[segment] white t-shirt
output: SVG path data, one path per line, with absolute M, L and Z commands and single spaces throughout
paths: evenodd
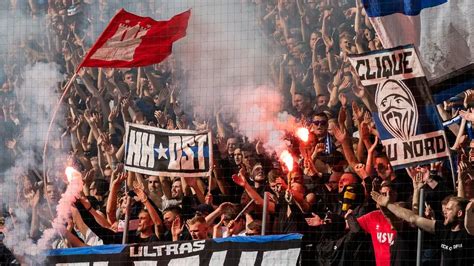
M 77 231 L 76 231 L 79 237 L 83 239 L 84 243 L 90 246 L 94 246 L 103 245 L 103 241 L 94 233 L 88 228 L 85 236 L 83 236 L 81 232 Z

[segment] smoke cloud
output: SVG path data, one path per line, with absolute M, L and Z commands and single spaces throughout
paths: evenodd
M 21 121 L 25 124 L 20 136 L 17 140 L 21 152 L 15 161 L 15 166 L 7 170 L 4 176 L 4 182 L 0 184 L 3 199 L 13 210 L 15 217 L 13 222 L 11 217 L 6 219 L 8 231 L 4 241 L 5 245 L 18 256 L 38 256 L 43 251 L 50 247 L 51 241 L 54 235 L 54 229 L 45 230 L 41 240 L 36 244 L 29 237 L 30 221 L 28 213 L 32 210 L 17 204 L 17 183 L 21 182 L 20 178 L 31 169 L 41 169 L 41 159 L 38 157 L 42 155 L 46 135 L 54 106 L 57 104 L 58 95 L 55 91 L 62 78 L 56 65 L 51 63 L 37 63 L 32 66 L 26 66 L 21 74 L 22 82 L 15 92 L 21 104 Z M 68 189 L 59 203 L 57 212 L 61 222 L 70 210 L 70 196 L 72 192 Z M 52 163 L 57 158 L 67 156 L 58 149 L 50 149 L 48 160 Z M 54 130 L 49 139 L 59 140 L 59 132 Z M 41 260 L 41 256 L 34 259 Z M 65 208 L 68 203 L 69 208 Z
M 96 38 L 119 7 L 144 16 L 151 16 L 155 19 L 169 19 L 171 16 L 192 8 L 192 14 L 187 37 L 181 40 L 175 45 L 173 55 L 182 63 L 189 81 L 186 88 L 182 88 L 181 99 L 186 106 L 204 107 L 212 111 L 223 106 L 228 115 L 236 117 L 240 132 L 251 140 L 262 140 L 267 151 L 280 153 L 285 147 L 283 140 L 284 131 L 294 128 L 294 118 L 285 113 L 280 113 L 283 99 L 269 79 L 268 66 L 271 60 L 271 51 L 259 28 L 255 6 L 240 0 L 204 0 L 162 1 L 158 0 L 140 1 L 123 0 L 119 1 L 94 1 L 90 10 L 99 21 L 95 21 L 90 25 Z M 34 19 L 20 12 L 7 11 L 5 3 L 0 3 L 0 64 L 16 65 L 21 79 L 16 94 L 23 104 L 22 116 L 27 125 L 18 143 L 23 150 L 13 166 L 4 173 L 4 182 L 0 184 L 3 201 L 9 203 L 16 202 L 16 185 L 18 176 L 32 168 L 41 169 L 39 155 L 42 151 L 52 111 L 60 96 L 55 92 L 58 83 L 63 79 L 56 64 L 38 63 L 29 66 L 25 56 L 26 50 L 19 45 L 34 39 L 45 46 L 46 17 Z M 7 220 L 7 226 L 10 230 L 6 235 L 5 244 L 18 255 L 36 255 L 49 246 L 56 236 L 54 229 L 63 224 L 70 214 L 69 209 L 78 192 L 77 187 L 69 186 L 58 206 L 58 215 L 55 220 L 53 228 L 45 230 L 41 240 L 36 244 L 28 238 L 29 228 L 28 211 L 20 208 L 15 209 L 16 220 L 14 228 L 12 219 Z M 53 149 L 49 160 L 66 156 L 57 149 Z M 0 84 L 4 83 L 5 73 L 0 69 Z M 58 139 L 58 132 L 54 131 L 50 139 Z
M 295 126 L 295 118 L 285 113 L 280 113 L 282 108 L 283 100 L 275 85 L 271 83 L 268 70 L 272 55 L 270 47 L 259 26 L 256 8 L 253 4 L 237 0 L 221 2 L 209 0 L 205 1 L 183 1 L 187 4 L 167 8 L 174 13 L 182 12 L 188 8 L 192 8 L 192 14 L 187 37 L 177 43 L 175 56 L 183 63 L 188 75 L 189 83 L 186 89 L 182 91 L 183 100 L 195 107 L 204 107 L 208 110 L 221 109 L 225 116 L 236 118 L 240 132 L 252 141 L 257 139 L 263 142 L 265 150 L 270 153 L 275 152 L 279 153 L 287 147 L 283 139 L 286 130 L 292 130 Z M 207 114 L 211 117 L 215 114 Z
M 281 95 L 274 89 L 267 86 L 260 86 L 256 88 L 245 88 L 241 90 L 233 97 L 234 101 L 234 111 L 238 122 L 240 133 L 249 138 L 250 141 L 258 140 L 263 142 L 265 150 L 270 154 L 274 152 L 279 154 L 286 149 L 286 142 L 283 141 L 286 131 L 293 131 L 296 126 L 296 122 L 294 117 L 285 112 L 281 112 L 281 107 L 283 99 Z

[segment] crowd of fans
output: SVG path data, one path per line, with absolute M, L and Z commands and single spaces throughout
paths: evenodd
M 456 161 L 457 177 L 454 183 L 448 166 L 438 162 L 395 171 L 385 155 L 367 104 L 367 94 L 352 70 L 346 56 L 383 48 L 359 0 L 256 0 L 248 3 L 255 6 L 262 31 L 274 56 L 270 64 L 271 81 L 285 98 L 282 108 L 295 116 L 300 126 L 309 128 L 309 142 L 300 141 L 291 131 L 287 135 L 290 151 L 296 161 L 290 174 L 275 154 L 265 151 L 261 142 L 252 142 L 240 134 L 234 117 L 220 109 L 208 118 L 203 107 L 186 105 L 179 101 L 187 86 L 186 70 L 174 54 L 156 66 L 127 69 L 88 68 L 81 70 L 64 102 L 64 111 L 57 128 L 61 136 L 50 141 L 46 184 L 40 169 L 29 169 L 16 177 L 17 201 L 5 203 L 4 217 L 15 218 L 15 208 L 29 209 L 30 237 L 36 241 L 51 223 L 60 195 L 65 188 L 64 166 L 73 166 L 82 173 L 84 183 L 83 192 L 73 208 L 70 220 L 51 248 L 63 248 L 122 243 L 123 230 L 128 230 L 128 243 L 138 243 L 260 235 L 265 227 L 265 234 L 303 233 L 302 259 L 304 263 L 327 265 L 353 264 L 412 265 L 415 261 L 417 227 L 425 230 L 423 260 L 425 264 L 466 265 L 474 260 L 472 207 L 474 172 L 472 166 L 474 144 L 470 124 L 474 117 L 470 110 L 474 95 L 470 90 L 438 107 L 444 120 L 460 117 L 459 122 L 445 127 Z M 123 170 L 125 122 L 143 124 L 166 129 L 207 129 L 215 132 L 214 165 L 210 183 L 208 178 L 150 176 Z M 24 52 L 14 61 L 32 65 L 39 62 L 53 62 L 59 65 L 62 73 L 70 77 L 96 37 L 92 25 L 100 29 L 115 11 L 114 1 L 99 0 L 99 12 L 92 12 L 91 7 L 96 1 L 76 0 L 48 1 L 30 0 L 21 7 L 35 17 L 46 16 L 48 34 L 39 39 L 28 39 L 22 45 Z M 14 92 L 21 81 L 22 65 L 3 64 L 0 104 L 1 171 L 10 168 L 25 149 L 21 142 L 22 129 L 28 122 L 22 112 L 24 106 Z M 424 190 L 426 207 L 423 216 L 418 215 L 420 189 Z M 266 224 L 262 224 L 264 198 L 268 198 Z M 7 1 L 9 8 L 18 9 L 22 1 Z M 126 212 L 130 215 L 129 225 L 125 225 Z M 58 85 L 58 98 L 65 81 Z M 62 153 L 68 157 L 53 156 Z

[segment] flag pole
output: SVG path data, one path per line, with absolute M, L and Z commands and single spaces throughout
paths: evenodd
M 208 194 L 211 195 L 213 194 L 211 192 L 212 188 L 212 180 L 213 174 L 216 179 L 217 179 L 216 172 L 216 168 L 214 164 L 213 152 L 212 151 L 213 147 L 213 143 L 212 132 L 213 131 L 209 130 L 208 135 L 210 140 L 209 141 L 210 145 L 209 146 L 209 152 L 210 158 L 209 163 L 210 161 L 209 168 L 210 168 L 208 180 Z
M 456 181 L 457 177 L 454 170 L 454 165 L 452 157 L 450 150 L 449 153 L 449 157 L 448 155 L 451 171 L 453 186 L 453 188 L 457 189 L 456 188 Z M 449 146 L 448 149 L 449 150 Z
M 82 61 L 77 68 L 73 75 L 68 81 L 65 86 L 62 94 L 53 111 L 46 135 L 45 140 L 43 151 L 43 161 L 42 165 L 43 179 L 43 190 L 46 195 L 46 189 L 48 181 L 46 166 L 47 159 L 48 145 L 49 140 L 53 124 L 55 122 L 57 114 L 62 103 L 65 97 L 68 93 L 70 88 L 77 77 L 79 72 L 83 67 L 84 62 L 91 56 L 90 52 L 97 44 L 96 42 L 85 56 Z M 51 222 L 54 217 L 50 203 L 47 201 L 49 212 L 51 216 Z M 115 18 L 121 12 L 125 10 L 123 8 L 117 12 L 114 17 Z M 99 38 L 105 33 L 102 32 Z M 109 23 L 107 27 L 111 24 Z
M 97 46 L 97 43 L 95 43 L 83 59 L 77 68 L 73 75 L 68 81 L 65 86 L 62 94 L 59 100 L 54 108 L 50 122 L 48 128 L 45 139 L 43 151 L 43 161 L 42 165 L 43 179 L 43 190 L 46 195 L 46 189 L 48 181 L 47 171 L 46 167 L 48 147 L 48 144 L 52 128 L 54 123 L 61 104 L 68 93 L 70 88 L 77 77 L 79 72 L 82 68 L 85 61 L 91 56 L 90 52 L 93 48 Z M 51 222 L 54 217 L 49 201 L 47 201 L 49 212 L 51 216 Z M 123 8 L 117 12 L 114 17 L 118 16 L 118 14 L 124 10 Z M 105 33 L 103 31 L 99 38 Z
M 264 202 L 263 204 L 262 219 L 261 234 L 262 236 L 266 234 L 266 225 L 267 221 L 268 203 L 268 194 L 266 193 L 264 193 L 264 199 L 263 197 Z
M 43 152 L 43 178 L 45 188 L 48 181 L 48 179 L 46 171 L 46 162 L 48 146 L 49 139 L 53 124 L 55 120 L 60 107 L 63 101 L 74 81 L 78 75 L 78 73 L 81 68 L 78 68 L 74 74 L 65 85 L 63 92 L 59 100 L 54 108 L 52 115 L 51 120 L 49 124 L 45 140 Z
M 127 202 L 125 212 L 125 221 L 122 238 L 122 244 L 127 244 L 128 240 L 128 234 L 130 218 L 131 202 L 132 198 L 129 194 L 128 196 L 128 187 L 125 183 L 125 192 L 127 196 L 126 197 Z
M 417 234 L 417 242 L 416 261 L 416 266 L 419 266 L 423 264 L 421 262 L 422 258 L 422 252 L 423 244 L 422 246 L 423 236 L 423 232 L 424 231 L 419 228 L 418 227 Z M 419 200 L 419 211 L 418 215 L 422 217 L 423 217 L 424 211 L 425 202 L 424 189 L 422 188 L 420 189 Z
M 53 111 L 51 120 L 49 124 L 45 139 L 43 154 L 42 170 L 43 172 L 43 190 L 46 196 L 47 182 L 48 184 L 48 177 L 46 171 L 47 153 L 48 149 L 48 145 L 49 139 L 53 124 L 56 118 L 56 116 L 61 105 L 70 88 L 77 76 L 79 71 L 82 68 L 78 68 L 74 74 L 65 85 L 63 92 Z M 51 222 L 53 221 L 54 217 L 50 202 L 47 200 L 47 204 L 49 213 L 51 217 Z M 62 240 L 64 241 L 64 238 L 62 234 L 59 234 Z

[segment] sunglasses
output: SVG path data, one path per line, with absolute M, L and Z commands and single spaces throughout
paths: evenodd
M 327 121 L 323 120 L 318 121 L 316 120 L 317 121 L 312 121 L 313 124 L 317 126 L 325 126 L 329 123 Z

